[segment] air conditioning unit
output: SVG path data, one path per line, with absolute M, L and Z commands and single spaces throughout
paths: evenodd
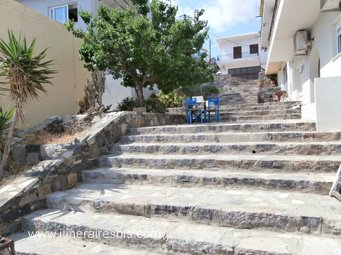
M 311 44 L 311 43 L 309 39 L 309 34 L 307 30 L 300 30 L 296 32 L 294 39 L 294 47 L 295 55 L 298 56 L 307 55 L 309 48 L 310 50 Z

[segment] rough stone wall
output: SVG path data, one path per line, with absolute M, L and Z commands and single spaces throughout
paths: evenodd
M 181 124 L 185 121 L 183 115 L 175 115 L 155 114 L 147 113 L 141 114 L 126 112 L 105 115 L 103 118 L 95 118 L 93 126 L 89 129 L 87 134 L 76 144 L 71 148 L 62 152 L 55 159 L 42 161 L 9 184 L 0 188 L 0 219 L 2 232 L 7 235 L 21 229 L 20 218 L 24 215 L 28 214 L 36 210 L 46 208 L 45 201 L 47 195 L 52 192 L 65 190 L 74 187 L 81 179 L 81 171 L 95 167 L 97 163 L 97 157 L 108 153 L 107 148 L 119 140 L 121 135 L 126 133 L 127 128 L 134 127 L 154 126 L 163 125 Z

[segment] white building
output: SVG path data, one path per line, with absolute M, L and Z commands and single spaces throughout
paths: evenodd
M 262 64 L 264 64 L 266 59 L 265 54 L 260 48 L 260 33 L 251 33 L 247 34 L 218 39 L 217 42 L 222 53 L 222 55 L 218 57 L 218 64 L 222 73 L 226 74 L 230 74 L 233 76 L 249 79 L 257 79 L 259 73 L 261 69 Z
M 75 27 L 79 28 L 86 29 L 85 24 L 79 16 L 79 11 L 87 11 L 95 15 L 100 5 L 104 5 L 119 8 L 127 8 L 131 4 L 129 0 L 59 0 L 16 0 L 27 7 L 36 11 L 43 15 L 47 16 L 63 25 L 70 19 L 74 20 L 75 24 Z M 103 101 L 104 105 L 113 105 L 113 108 L 116 108 L 118 103 L 120 103 L 125 97 L 136 97 L 135 90 L 129 87 L 124 87 L 120 84 L 122 80 L 114 80 L 111 75 L 107 75 L 106 79 L 105 92 L 103 96 Z M 144 92 L 146 99 L 153 91 L 145 88 Z
M 341 29 L 341 0 L 261 0 L 261 16 L 263 16 L 261 41 L 261 46 L 267 50 L 266 74 L 277 74 L 280 86 L 287 91 L 290 99 L 302 101 L 302 118 L 316 121 L 318 130 L 341 130 Z

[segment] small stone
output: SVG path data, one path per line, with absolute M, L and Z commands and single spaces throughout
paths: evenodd
M 67 180 L 67 184 L 69 188 L 72 187 L 73 187 L 77 184 L 78 180 L 77 175 L 76 173 L 71 173 L 73 174 L 70 174 L 66 176 Z
M 43 185 L 39 187 L 38 187 L 37 191 L 38 195 L 38 199 L 42 199 L 46 198 L 46 196 L 52 192 L 51 190 L 51 186 L 47 184 Z
M 26 162 L 26 158 L 27 154 L 26 153 L 26 149 L 24 145 L 14 145 L 11 151 L 12 152 L 12 156 L 13 160 L 17 163 L 24 163 Z
M 21 207 L 27 204 L 29 204 L 36 200 L 37 200 L 37 198 L 36 194 L 28 194 L 21 198 L 20 203 L 19 201 L 19 206 Z
M 32 165 L 37 164 L 40 160 L 40 154 L 35 152 L 31 152 L 27 154 L 26 159 L 26 163 L 30 165 Z
M 51 187 L 53 192 L 57 191 L 61 191 L 66 189 L 67 187 L 67 178 L 64 176 L 58 176 L 53 179 L 53 182 Z

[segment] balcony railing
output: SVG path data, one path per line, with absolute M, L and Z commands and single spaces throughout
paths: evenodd
M 234 58 L 234 54 L 220 55 L 217 57 L 217 61 L 234 61 L 250 59 L 255 59 L 259 58 L 259 54 L 258 53 L 242 52 L 241 58 Z

